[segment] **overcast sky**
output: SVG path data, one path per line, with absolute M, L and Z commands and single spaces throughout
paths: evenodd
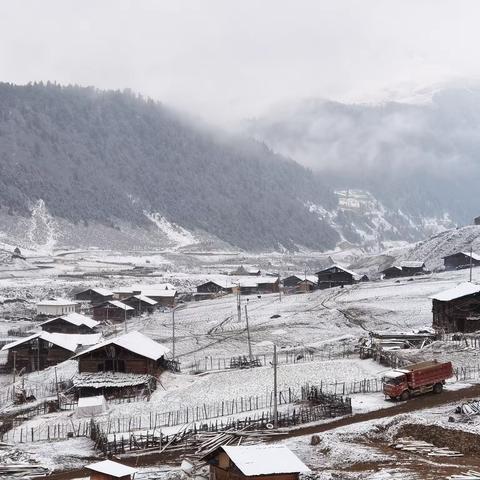
M 18 83 L 45 80 L 109 88 L 127 88 L 210 119 L 225 121 L 259 114 L 271 104 L 308 97 L 320 97 L 352 101 L 369 101 L 409 95 L 419 88 L 459 79 L 478 79 L 480 75 L 480 57 L 477 51 L 480 40 L 480 1 L 444 0 L 172 0 L 76 0 L 5 0 L 0 3 L 0 80 Z

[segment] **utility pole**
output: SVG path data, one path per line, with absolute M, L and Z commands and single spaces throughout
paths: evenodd
M 56 390 L 58 405 L 59 409 L 60 407 L 60 399 L 58 385 L 57 368 L 58 367 L 54 367 L 55 374 Z
M 470 255 L 470 268 L 469 281 L 472 282 L 472 278 L 473 262 L 473 247 L 471 244 Z
M 124 332 L 127 333 L 127 309 L 125 305 L 124 310 Z
M 16 351 L 13 351 L 13 384 L 15 384 L 16 380 Z
M 173 307 L 172 310 L 172 355 L 174 362 L 175 360 L 175 307 Z
M 245 308 L 246 327 L 247 329 L 247 338 L 248 344 L 249 358 L 250 364 L 252 364 L 253 356 L 252 358 L 252 353 L 251 342 L 249 325 L 247 307 L 247 303 L 244 308 Z
M 280 275 L 278 278 L 279 297 L 279 300 L 281 303 L 282 299 L 281 286 L 280 279 Z
M 241 290 L 240 283 L 238 283 L 237 298 L 236 296 L 237 304 L 237 317 L 238 323 L 241 323 Z
M 274 429 L 278 429 L 278 402 L 277 379 L 277 348 L 275 343 L 274 345 L 273 359 L 274 377 L 274 404 L 273 408 L 274 424 Z

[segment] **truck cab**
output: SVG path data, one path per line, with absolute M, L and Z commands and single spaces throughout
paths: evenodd
M 398 370 L 392 370 L 384 375 L 382 379 L 383 386 L 383 390 L 384 394 L 392 399 L 402 398 L 402 394 L 405 392 L 408 392 L 408 385 L 406 373 Z M 407 393 L 406 398 L 404 399 L 408 399 L 408 393 Z

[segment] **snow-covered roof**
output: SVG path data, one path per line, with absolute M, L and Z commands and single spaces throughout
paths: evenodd
M 36 338 L 39 338 L 69 351 L 75 352 L 78 346 L 78 344 L 73 337 L 78 337 L 78 335 L 70 336 L 66 334 L 59 334 L 44 332 L 40 332 L 8 344 L 3 346 L 1 350 L 8 350 L 16 347 L 24 343 L 27 343 Z
M 75 374 L 72 379 L 74 386 L 78 388 L 81 387 L 95 388 L 95 389 L 108 387 L 109 388 L 122 388 L 128 386 L 134 386 L 147 384 L 152 379 L 151 375 L 116 372 L 106 371 L 108 372 L 84 372 Z
M 284 280 L 287 278 L 295 277 L 296 278 L 300 281 L 304 281 L 306 280 L 308 281 L 316 284 L 318 280 L 317 276 L 313 275 L 309 275 L 305 276 L 304 274 L 295 274 L 294 275 L 290 275 L 290 276 L 285 278 Z
M 438 293 L 429 297 L 433 299 L 441 301 L 449 301 L 467 296 L 473 294 L 480 293 L 480 285 L 475 284 L 470 282 L 465 282 L 460 284 L 455 287 Z
M 309 472 L 309 468 L 288 448 L 282 445 L 251 445 L 249 446 L 221 446 L 223 450 L 238 468 L 245 476 L 251 476 L 292 473 Z
M 333 264 L 328 267 L 321 270 L 322 271 L 317 272 L 317 275 L 321 273 L 328 272 L 330 269 L 335 268 L 336 268 L 352 275 L 353 276 L 360 276 L 359 274 L 350 270 L 349 270 L 342 266 L 337 264 Z
M 107 289 L 102 288 L 98 287 L 94 287 L 96 288 L 88 288 L 77 293 L 77 294 L 82 293 L 89 291 L 91 291 L 97 293 L 98 295 L 105 296 L 113 296 L 113 292 Z
M 459 252 L 468 257 L 471 257 L 473 260 L 480 261 L 480 255 L 474 252 Z
M 99 342 L 102 337 L 101 333 L 91 334 L 78 334 L 56 333 L 49 334 L 57 341 L 69 343 L 73 343 L 77 345 L 77 349 L 80 346 L 88 346 L 95 345 Z
M 78 304 L 74 301 L 66 299 L 49 299 L 47 300 L 41 301 L 37 303 L 37 306 L 73 306 Z
M 168 298 L 175 297 L 176 293 L 176 290 L 172 289 L 150 289 L 146 288 L 146 289 L 141 290 L 141 294 L 148 297 L 164 297 Z
M 94 463 L 86 466 L 87 469 L 108 475 L 118 478 L 122 478 L 120 477 L 136 474 L 137 470 L 131 467 L 109 460 L 105 460 L 100 462 Z
M 158 302 L 144 295 L 133 295 L 135 296 L 131 297 L 148 304 L 154 306 L 152 305 L 157 305 Z
M 81 408 L 102 405 L 105 403 L 105 398 L 103 395 L 101 395 L 97 396 L 80 397 L 78 400 L 78 408 Z
M 400 262 L 400 267 L 403 268 L 420 268 L 424 267 L 424 262 L 420 261 L 404 261 Z
M 212 283 L 222 288 L 232 288 L 236 285 L 230 281 L 232 280 L 227 279 L 223 280 L 217 279 L 210 279 L 200 285 L 198 286 L 204 285 L 210 283 Z
M 133 310 L 135 309 L 117 300 L 110 300 L 101 305 L 105 305 L 107 304 L 112 305 L 123 310 L 128 311 Z
M 68 314 L 59 316 L 41 323 L 38 325 L 44 325 L 59 319 L 61 319 L 73 325 L 78 326 L 84 325 L 90 328 L 95 328 L 100 323 L 90 318 L 90 317 L 74 312 Z
M 115 338 L 105 341 L 87 349 L 75 356 L 78 357 L 109 345 L 116 345 L 139 355 L 156 361 L 170 351 L 169 349 L 141 333 L 137 331 L 133 331 Z

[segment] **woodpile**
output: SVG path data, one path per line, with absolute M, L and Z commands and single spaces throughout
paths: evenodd
M 460 414 L 468 415 L 469 416 L 476 415 L 480 415 L 480 401 L 478 400 L 468 402 L 464 403 L 456 408 L 455 413 Z
M 399 439 L 398 441 L 390 445 L 394 449 L 413 453 L 424 454 L 430 457 L 459 457 L 463 456 L 463 454 L 445 447 L 437 447 L 430 443 L 425 441 L 421 441 L 405 439 Z
M 456 475 L 451 475 L 453 476 L 448 477 L 448 480 L 480 480 L 480 472 L 471 470 L 470 470 L 465 473 L 460 474 Z

